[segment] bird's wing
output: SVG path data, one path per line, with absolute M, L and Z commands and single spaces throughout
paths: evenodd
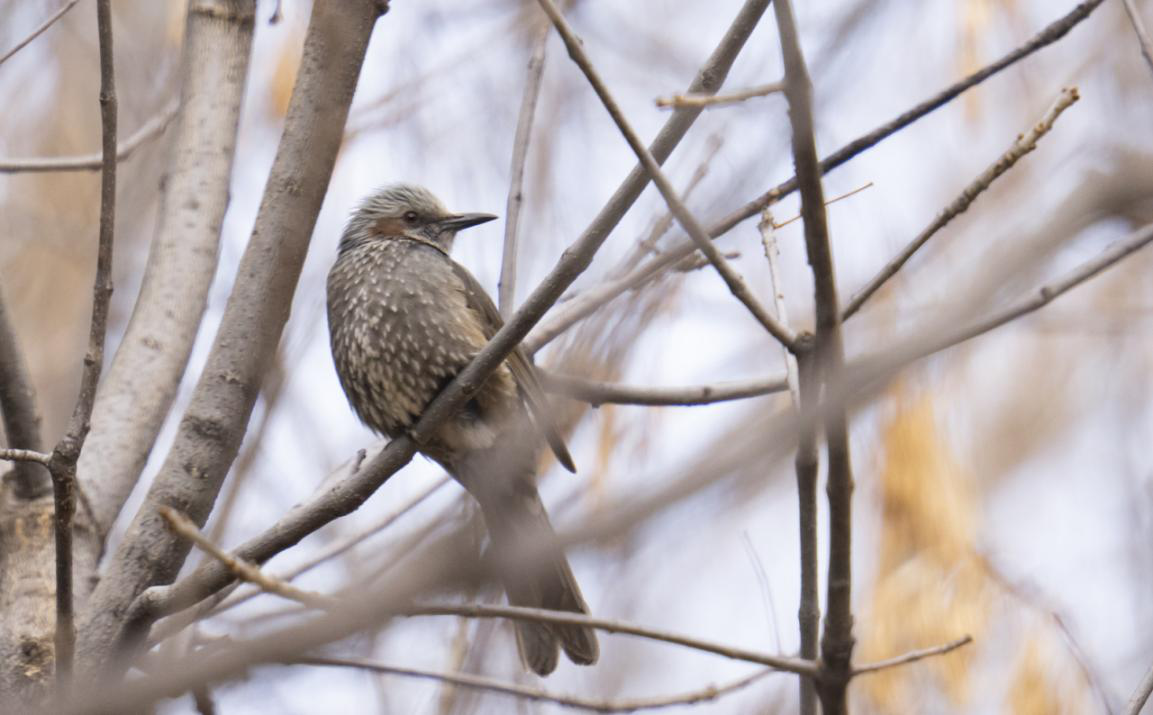
M 506 360 L 515 381 L 535 420 L 561 465 L 571 472 L 575 472 L 575 465 L 557 426 L 553 420 L 547 399 L 535 369 L 522 347 L 518 345 Z M 473 275 L 459 263 L 451 261 L 454 272 L 464 285 L 467 305 L 481 315 L 486 337 L 490 339 L 504 324 L 497 307 Z

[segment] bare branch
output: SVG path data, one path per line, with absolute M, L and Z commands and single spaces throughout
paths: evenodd
M 1104 0 L 1089 0 L 1078 5 L 1066 15 L 1048 26 L 1020 47 L 906 111 L 887 123 L 852 141 L 823 159 L 820 165 L 821 173 L 826 174 L 952 100 L 964 92 L 1042 48 L 1057 41 L 1091 14 Z M 637 268 L 629 274 L 605 281 L 587 290 L 564 306 L 541 332 L 546 339 L 535 342 L 543 344 L 560 332 L 553 325 L 564 321 L 575 322 L 610 300 L 666 270 L 697 250 L 693 240 L 685 240 L 670 248 L 661 256 Z M 715 240 L 745 220 L 757 214 L 797 189 L 795 176 L 729 214 L 709 227 L 709 236 Z
M 791 350 L 796 336 L 779 322 L 756 298 L 741 277 L 713 244 L 705 230 L 676 194 L 676 190 L 661 171 L 660 164 L 644 145 L 625 117 L 592 65 L 579 39 L 551 0 L 539 0 L 539 4 L 549 16 L 565 44 L 570 56 L 584 74 L 627 142 L 664 198 L 673 215 L 716 269 L 732 293 L 771 335 Z
M 1109 246 L 1094 258 L 1081 264 L 1058 279 L 1042 286 L 1032 295 L 969 325 L 935 337 L 919 345 L 913 354 L 913 359 L 930 355 L 989 332 L 1045 306 L 1060 296 L 1092 278 L 1153 241 L 1153 223 L 1141 228 Z
M 512 313 L 514 304 L 516 280 L 519 220 L 523 203 L 523 186 L 526 163 L 543 76 L 549 28 L 547 24 L 542 22 L 536 27 L 532 37 L 531 53 L 527 67 L 524 93 L 516 126 L 511 163 L 510 184 L 506 208 L 506 219 L 501 271 L 498 286 L 499 311 L 506 317 Z
M 815 662 L 818 652 L 820 606 L 819 602 L 817 498 L 817 481 L 819 462 L 817 443 L 817 422 L 812 412 L 819 393 L 820 377 L 815 368 L 813 337 L 803 333 L 798 339 L 796 356 L 786 351 L 787 382 L 794 408 L 800 417 L 794 466 L 798 491 L 800 586 L 798 617 L 801 657 Z M 779 269 L 779 254 L 774 223 L 770 212 L 766 208 L 759 225 L 774 292 L 777 314 L 783 323 L 788 324 L 787 311 Z M 814 679 L 799 678 L 799 715 L 816 715 L 816 692 Z
M 270 593 L 312 608 L 327 610 L 335 605 L 336 600 L 330 597 L 300 589 L 282 580 L 263 573 L 257 566 L 224 551 L 210 541 L 187 516 L 167 506 L 160 506 L 158 512 L 178 535 L 190 541 L 203 551 L 223 564 L 239 579 L 253 584 L 265 592 Z
M 1147 64 L 1153 69 L 1153 41 L 1135 4 L 1134 0 L 1123 0 L 1124 6 L 1138 39 L 1142 54 Z
M 200 0 L 190 3 L 186 23 L 179 118 L 174 131 L 158 222 L 139 294 L 123 338 L 103 380 L 93 414 L 93 430 L 78 464 L 78 475 L 91 499 L 100 544 L 137 482 L 182 379 L 202 317 L 216 269 L 222 221 L 228 206 L 232 165 L 253 36 L 255 0 Z
M 360 0 L 356 2 L 316 3 L 306 37 L 301 68 L 289 107 L 282 139 L 273 163 L 260 209 L 216 338 L 173 445 L 130 528 L 131 535 L 112 557 L 86 611 L 83 647 L 86 664 L 105 663 L 120 632 L 129 605 L 146 587 L 171 581 L 178 574 L 191 545 L 170 532 L 156 511 L 162 505 L 178 504 L 198 525 L 205 521 L 240 444 L 263 377 L 274 356 L 289 313 L 292 297 L 342 138 L 343 127 L 372 29 L 382 9 L 378 1 Z
M 656 106 L 662 108 L 691 107 L 709 107 L 737 103 L 750 99 L 784 91 L 784 82 L 775 82 L 731 93 L 712 95 L 689 95 L 681 94 L 666 98 L 659 98 L 655 100 Z
M 1140 715 L 1141 712 L 1153 691 L 1153 666 L 1146 673 L 1138 685 L 1127 704 L 1123 715 Z
M 522 339 L 589 264 L 602 243 L 648 184 L 648 174 L 637 166 L 578 240 L 562 256 L 556 267 L 470 364 L 432 402 L 412 432 L 417 438 L 430 433 L 441 421 L 457 410 Z M 353 477 L 338 483 L 329 490 L 289 513 L 266 531 L 242 545 L 234 553 L 254 563 L 262 563 L 333 520 L 358 508 L 377 488 L 413 456 L 416 447 L 411 436 L 394 440 Z M 146 628 L 154 619 L 187 608 L 228 585 L 232 579 L 228 571 L 217 564 L 208 564 L 170 586 L 153 588 L 136 600 L 126 618 L 129 631 Z M 689 87 L 691 93 L 714 92 L 723 82 L 734 61 L 766 9 L 770 0 L 746 0 L 730 28 Z M 687 108 L 675 110 L 653 142 L 652 154 L 663 160 L 670 154 L 700 114 L 700 109 Z
M 0 64 L 2 64 L 29 44 L 59 20 L 76 5 L 79 0 L 68 0 L 65 4 L 26 37 L 5 53 L 0 58 Z
M 875 672 L 911 663 L 930 657 L 946 654 L 973 642 L 972 636 L 966 635 L 958 639 L 937 646 L 911 651 L 902 655 L 853 668 L 852 675 L 857 676 Z
M 76 465 L 89 430 L 94 401 L 103 364 L 109 305 L 113 288 L 111 277 L 115 224 L 116 190 L 117 105 L 110 0 L 96 0 L 99 45 L 100 83 L 99 101 L 101 112 L 103 157 L 97 261 L 93 292 L 93 304 L 89 339 L 79 393 L 66 433 L 54 449 L 48 463 L 53 486 L 56 577 L 55 669 L 58 686 L 63 688 L 72 677 L 76 639 L 73 585 L 73 520 L 76 509 Z
M 27 368 L 14 331 L 7 315 L 4 299 L 0 294 L 0 416 L 3 420 L 4 433 L 8 446 L 22 450 L 37 451 L 43 448 L 40 430 L 41 422 Z M 15 465 L 13 491 L 16 497 L 22 499 L 33 499 L 45 494 L 51 487 L 48 471 L 34 464 L 39 461 L 46 466 L 46 462 L 36 459 L 21 461 Z
M 780 392 L 788 388 L 786 378 L 778 377 L 739 381 L 718 382 L 713 384 L 685 387 L 668 387 L 634 386 L 590 380 L 576 376 L 559 374 L 542 371 L 541 377 L 547 391 L 586 402 L 594 406 L 605 404 L 618 404 L 656 406 L 685 406 L 704 405 L 749 398 Z
M 477 618 L 501 618 L 587 626 L 610 633 L 636 636 L 648 639 L 682 646 L 732 659 L 755 663 L 779 670 L 813 677 L 817 674 L 817 667 L 814 662 L 803 659 L 772 655 L 730 647 L 726 645 L 639 626 L 626 622 L 592 617 L 576 613 L 529 608 L 475 604 L 423 605 L 400 609 L 399 614 L 410 616 L 424 616 L 447 615 Z
M 844 365 L 844 359 L 834 262 L 829 238 L 820 165 L 815 145 L 812 103 L 812 87 L 798 37 L 790 0 L 775 0 L 774 5 L 785 68 L 786 90 L 792 134 L 792 147 L 803 220 L 806 249 L 815 284 L 816 335 L 815 354 L 817 383 L 835 384 L 840 381 Z M 846 409 L 827 409 L 824 421 L 828 459 L 827 486 L 830 536 L 825 625 L 821 647 L 821 680 L 817 687 L 824 715 L 838 715 L 846 711 L 846 690 L 851 674 L 851 657 L 854 644 L 851 604 L 851 501 L 853 486 Z
M 290 581 L 321 564 L 346 552 L 374 534 L 384 530 L 449 483 L 452 479 L 446 476 L 436 482 L 375 524 L 362 531 L 335 542 L 301 564 L 289 570 L 277 574 L 273 577 L 283 581 Z M 257 588 L 228 598 L 231 589 L 223 589 L 212 598 L 204 601 L 194 609 L 159 624 L 153 634 L 153 640 L 159 642 L 177 633 L 210 614 L 216 614 L 238 606 L 263 592 Z
M 926 228 L 919 233 L 901 252 L 880 270 L 850 301 L 842 313 L 842 320 L 847 320 L 861 308 L 866 301 L 903 267 L 906 262 L 934 235 L 954 218 L 965 211 L 995 180 L 1004 174 L 1023 157 L 1035 149 L 1039 140 L 1052 129 L 1057 119 L 1066 109 L 1079 100 L 1077 88 L 1066 88 L 1045 115 L 1026 133 L 1018 136 L 1009 149 L 965 187 L 960 194 L 941 211 Z
M 594 700 L 572 695 L 559 695 L 535 688 L 510 683 L 467 673 L 446 673 L 408 667 L 395 666 L 358 658 L 326 657 L 304 657 L 285 661 L 286 664 L 347 667 L 365 669 L 380 673 L 435 680 L 449 684 L 509 695 L 521 700 L 551 703 L 565 707 L 603 713 L 624 713 L 711 702 L 748 686 L 774 671 L 763 670 L 721 686 L 711 686 L 684 694 L 644 699 L 610 700 Z
M 0 460 L 17 462 L 38 463 L 47 466 L 51 459 L 51 454 L 39 452 L 34 450 L 10 448 L 0 448 Z
M 93 171 L 101 169 L 103 165 L 102 153 L 69 157 L 0 159 L 0 173 L 32 173 L 78 171 Z M 163 133 L 180 111 L 180 103 L 172 102 L 157 115 L 143 125 L 127 139 L 119 144 L 115 154 L 118 161 L 123 161 L 130 157 L 141 145 Z

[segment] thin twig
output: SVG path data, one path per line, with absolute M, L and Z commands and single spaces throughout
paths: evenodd
M 820 608 L 818 591 L 817 472 L 819 463 L 816 422 L 812 414 L 812 407 L 819 392 L 819 376 L 814 369 L 814 346 L 811 334 L 802 334 L 798 339 L 797 355 L 785 351 L 787 382 L 794 408 L 801 418 L 794 464 L 798 494 L 799 529 L 800 595 L 798 613 L 801 658 L 817 660 Z M 776 236 L 776 226 L 767 208 L 759 224 L 764 251 L 769 268 L 777 316 L 784 324 L 788 325 L 787 309 L 779 267 L 779 251 Z M 799 715 L 816 715 L 816 690 L 813 678 L 799 678 Z M 800 377 L 803 363 L 804 377 Z
M 870 181 L 858 187 L 842 194 L 826 199 L 825 204 L 826 207 L 853 196 L 865 190 L 871 188 L 874 184 Z M 803 218 L 800 214 L 794 216 L 779 223 L 772 223 L 772 229 L 779 229 L 789 225 Z M 770 209 L 766 208 L 762 215 L 762 220 L 764 220 L 765 213 Z
M 1056 102 L 1030 130 L 1017 138 L 1009 148 L 992 164 L 983 171 L 951 202 L 894 258 L 881 269 L 859 292 L 854 295 L 842 313 L 842 320 L 847 320 L 854 314 L 934 235 L 954 218 L 967 210 L 980 194 L 990 187 L 993 182 L 1008 171 L 1023 157 L 1035 149 L 1039 140 L 1052 129 L 1057 119 L 1066 109 L 1079 100 L 1079 94 L 1076 88 L 1065 88 Z
M 681 646 L 731 659 L 755 663 L 779 670 L 812 677 L 817 676 L 818 668 L 815 662 L 800 658 L 772 655 L 640 626 L 631 623 L 587 616 L 582 614 L 541 609 L 477 604 L 446 604 L 442 605 L 422 605 L 401 609 L 398 614 L 409 616 L 432 616 L 445 615 L 478 618 L 497 618 L 534 621 L 548 623 L 585 626 L 611 633 L 630 635 Z
M 514 305 L 517 267 L 518 231 L 523 200 L 523 185 L 528 153 L 542 81 L 549 30 L 548 23 L 540 22 L 532 38 L 532 49 L 527 67 L 524 93 L 515 131 L 510 173 L 510 184 L 506 207 L 506 217 L 501 272 L 498 284 L 499 309 L 506 317 L 511 314 Z
M 854 667 L 852 673 L 854 677 L 887 669 L 911 663 L 927 658 L 948 653 L 973 642 L 972 636 L 966 635 L 958 639 L 937 646 L 911 651 L 902 655 L 860 666 Z
M 691 107 L 709 107 L 737 103 L 750 99 L 765 96 L 784 91 L 784 82 L 774 82 L 727 94 L 705 95 L 693 95 L 679 94 L 666 98 L 657 98 L 655 102 L 657 107 L 664 108 Z
M 537 0 L 549 16 L 565 44 L 571 58 L 584 74 L 634 153 L 665 200 L 677 220 L 713 265 L 733 294 L 771 335 L 791 350 L 796 336 L 778 321 L 755 297 L 739 274 L 731 266 L 712 242 L 703 227 L 678 197 L 675 189 L 661 170 L 660 164 L 640 139 L 625 117 L 584 51 L 582 42 L 576 35 L 552 0 Z
M 195 524 L 187 516 L 168 506 L 160 506 L 158 512 L 177 534 L 190 541 L 207 554 L 219 561 L 241 580 L 251 583 L 265 592 L 276 595 L 312 608 L 326 610 L 335 606 L 336 600 L 328 596 L 300 589 L 278 578 L 266 574 L 256 565 L 227 553 L 202 534 Z
M 1095 257 L 1081 264 L 1061 277 L 1038 288 L 1034 294 L 967 326 L 924 342 L 912 355 L 912 359 L 930 355 L 991 331 L 1045 306 L 1060 296 L 1092 278 L 1153 241 L 1153 224 L 1148 224 L 1109 246 Z
M 790 0 L 775 0 L 774 5 L 784 64 L 794 163 L 800 196 L 807 256 L 814 276 L 816 322 L 815 353 L 817 385 L 839 383 L 843 371 L 844 358 L 835 272 L 821 180 L 822 172 L 815 145 L 811 82 L 800 45 Z M 825 625 L 821 646 L 821 680 L 817 688 L 824 715 L 839 715 L 846 712 L 846 690 L 851 674 L 851 657 L 854 644 L 851 593 L 851 512 L 853 485 L 846 409 L 828 409 L 823 422 L 828 456 L 827 485 L 830 533 Z
M 711 404 L 760 396 L 785 390 L 788 386 L 785 378 L 777 377 L 740 381 L 721 382 L 705 385 L 682 387 L 667 387 L 635 386 L 591 380 L 584 378 L 541 371 L 541 375 L 546 391 L 586 402 L 595 407 L 604 404 L 616 404 L 658 406 L 690 406 Z
M 1142 18 L 1137 8 L 1134 0 L 1123 0 L 1123 3 L 1139 42 L 1142 54 L 1147 64 L 1153 69 L 1153 38 L 1151 38 Z
M 454 685 L 509 695 L 521 700 L 551 703 L 565 707 L 603 713 L 625 713 L 709 702 L 746 687 L 774 671 L 762 670 L 721 686 L 711 686 L 684 694 L 645 699 L 609 700 L 594 700 L 572 695 L 560 695 L 538 689 L 462 672 L 448 673 L 386 664 L 359 658 L 309 656 L 283 661 L 287 664 L 360 668 L 380 673 L 434 680 Z
M 1130 699 L 1126 705 L 1124 715 L 1140 715 L 1143 708 L 1153 691 L 1153 666 L 1146 673 L 1138 685 Z
M 0 294 L 0 416 L 3 420 L 4 435 L 9 446 L 24 450 L 40 451 L 43 447 L 40 428 L 41 422 L 26 364 L 12 325 L 8 318 L 4 300 Z M 35 499 L 51 489 L 49 474 L 45 469 L 34 464 L 37 460 L 17 462 L 13 471 L 13 494 L 20 499 Z
M 110 299 L 113 290 L 111 277 L 116 201 L 116 174 L 117 100 L 115 84 L 112 24 L 110 0 L 97 0 L 96 5 L 99 46 L 100 81 L 99 101 L 101 112 L 103 159 L 102 164 L 99 233 L 92 313 L 88 346 L 84 361 L 79 394 L 65 435 L 54 448 L 48 466 L 53 483 L 56 578 L 55 666 L 58 686 L 64 689 L 71 678 L 74 664 L 76 633 L 74 619 L 73 574 L 73 521 L 76 509 L 76 465 L 89 430 L 92 411 L 103 362 Z
M 12 48 L 0 57 L 0 64 L 2 64 L 30 43 L 59 20 L 76 5 L 79 0 L 68 0 L 60 9 L 48 18 L 29 35 L 19 42 Z
M 103 153 L 65 157 L 0 159 L 0 173 L 31 173 L 100 170 L 103 166 Z M 119 144 L 115 151 L 117 161 L 123 161 L 130 157 L 142 144 L 163 133 L 179 113 L 180 107 L 179 102 L 174 101 L 143 125 L 127 139 Z
M 13 448 L 0 448 L 0 460 L 18 462 L 39 463 L 47 466 L 51 459 L 51 454 L 39 452 L 34 450 Z

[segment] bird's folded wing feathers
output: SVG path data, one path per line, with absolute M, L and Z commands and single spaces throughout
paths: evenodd
M 571 472 L 575 472 L 575 465 L 551 413 L 548 401 L 535 369 L 522 347 L 518 345 L 506 360 L 515 381 L 536 422 L 561 465 Z M 465 268 L 452 260 L 453 270 L 463 284 L 468 305 L 483 316 L 486 335 L 489 340 L 503 325 L 503 320 L 496 306 L 473 275 Z

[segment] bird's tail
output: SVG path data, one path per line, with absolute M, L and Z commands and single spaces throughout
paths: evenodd
M 533 480 L 531 467 L 525 475 L 523 468 L 494 474 L 491 461 L 477 454 L 457 465 L 458 478 L 474 496 L 480 505 L 492 543 L 492 556 L 499 569 L 511 605 L 523 607 L 587 614 L 588 608 L 554 531 Z M 518 620 L 515 626 L 519 652 L 526 666 L 539 675 L 547 675 L 555 669 L 561 647 L 572 662 L 582 665 L 594 664 L 600 652 L 594 629 L 580 626 Z M 529 554 L 530 564 L 518 563 L 517 553 Z M 507 470 L 508 461 L 501 460 Z

